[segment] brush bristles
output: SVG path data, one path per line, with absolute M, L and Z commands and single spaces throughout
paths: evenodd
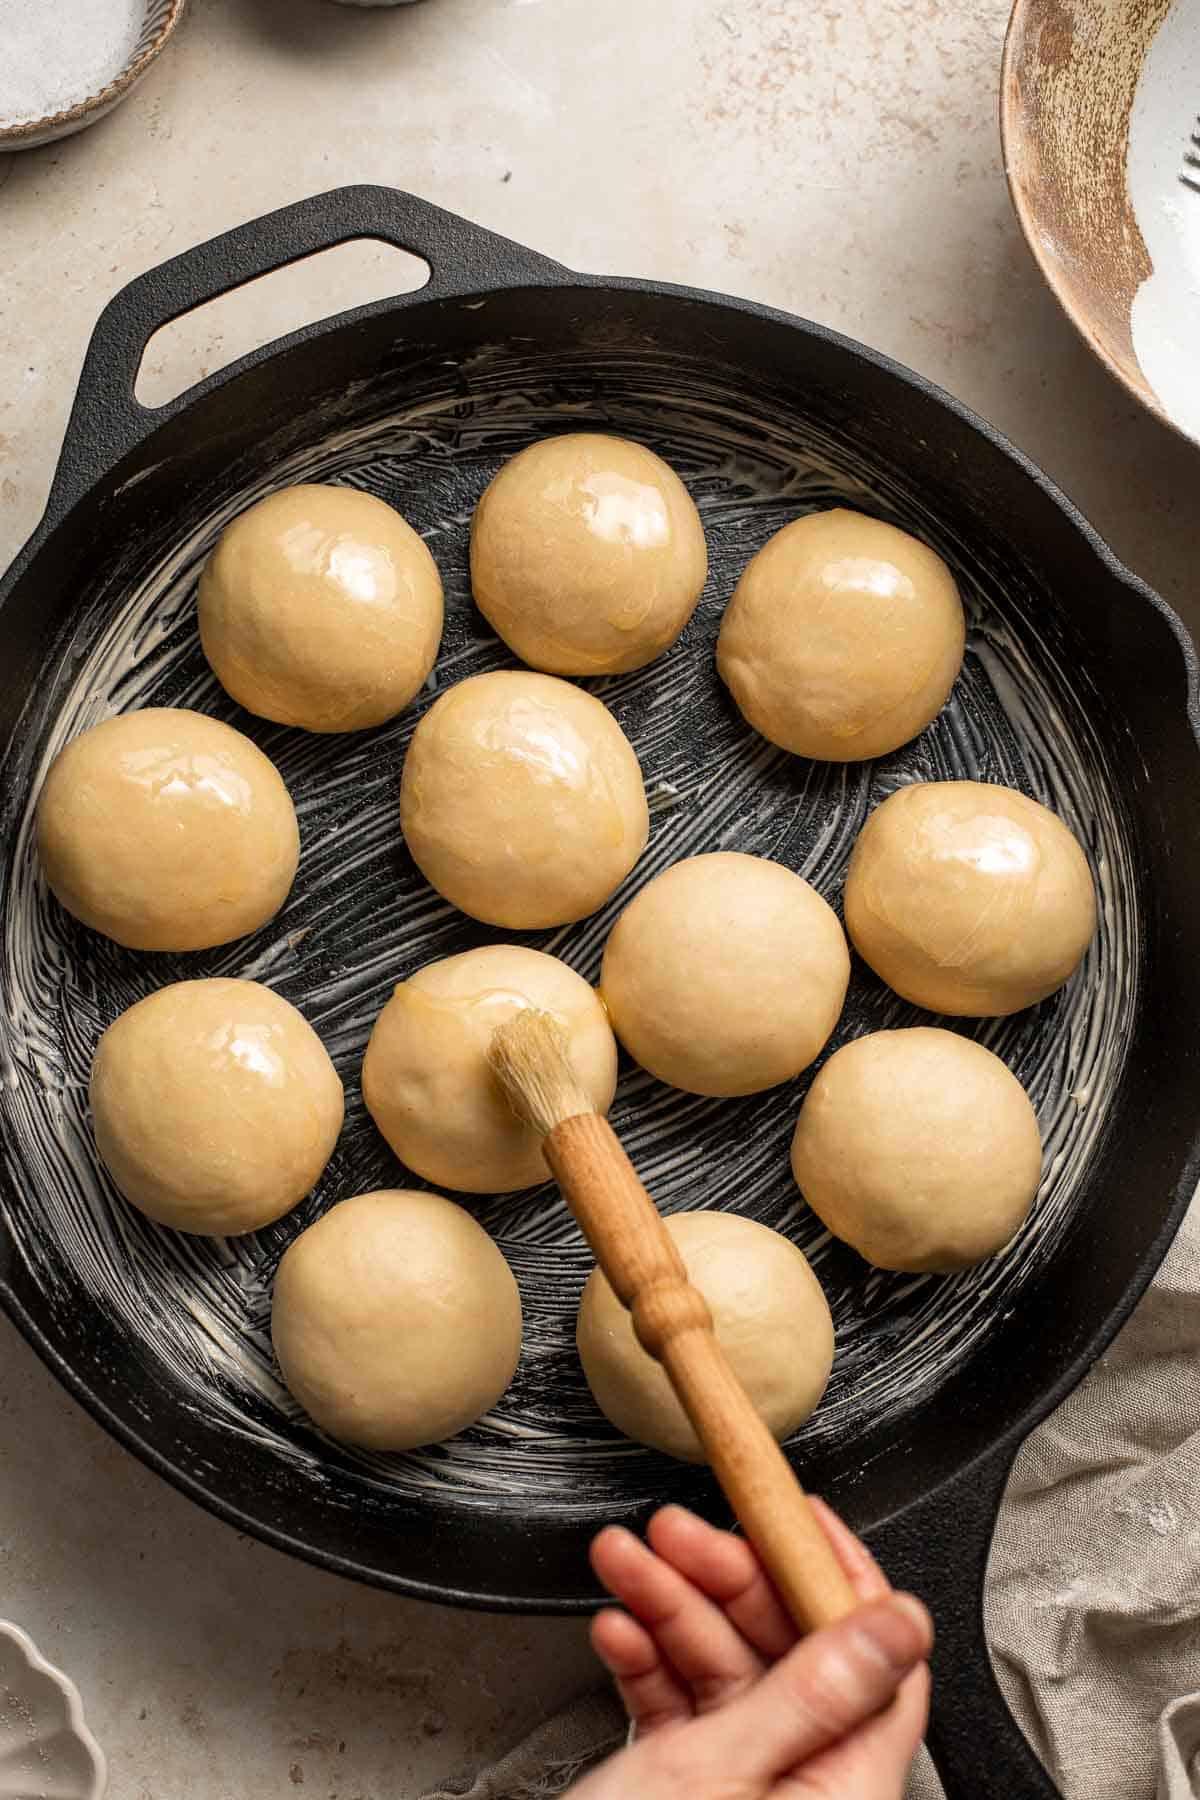
M 596 1111 L 592 1099 L 579 1082 L 570 1063 L 567 1035 L 554 1015 L 535 1009 L 524 1009 L 493 1033 L 487 1057 L 515 1115 L 546 1137 L 565 1119 Z

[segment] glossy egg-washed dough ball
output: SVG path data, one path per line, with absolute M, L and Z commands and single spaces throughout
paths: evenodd
M 1087 859 L 1072 833 L 1050 810 L 1015 790 L 997 785 L 958 781 L 914 784 L 899 789 L 876 808 L 860 834 L 850 860 L 845 895 L 846 929 L 863 959 L 901 996 L 936 1013 L 967 1017 L 1007 1015 L 1034 1004 L 1061 987 L 1079 963 L 1094 934 L 1097 922 L 1095 891 Z
M 824 761 L 856 761 L 883 755 L 909 741 L 936 717 L 949 695 L 962 663 L 965 638 L 964 616 L 956 584 L 944 561 L 923 543 L 890 524 L 841 508 L 802 517 L 777 532 L 747 565 L 722 620 L 717 649 L 718 670 L 746 719 L 766 738 L 793 753 Z
M 485 922 L 517 930 L 571 923 L 600 908 L 631 870 L 648 841 L 649 821 L 641 769 L 634 751 L 614 717 L 599 700 L 568 682 L 530 672 L 504 671 L 475 676 L 453 686 L 436 701 L 415 730 L 404 765 L 400 798 L 401 824 L 411 855 L 430 884 L 461 910 Z
M 403 1450 L 449 1438 L 475 1422 L 500 1399 L 516 1370 L 521 1344 L 521 1307 L 516 1282 L 499 1248 L 469 1213 L 443 1197 L 427 1192 L 380 1190 L 341 1201 L 298 1237 L 280 1262 L 274 1289 L 272 1320 L 273 1345 L 288 1389 L 317 1425 L 337 1439 L 377 1451 Z
M 38 804 L 38 845 L 47 883 L 62 905 L 85 924 L 130 949 L 184 952 L 223 944 L 258 928 L 277 912 L 291 888 L 299 859 L 299 835 L 293 803 L 275 766 L 245 735 L 209 716 L 180 708 L 147 708 L 111 718 L 86 731 L 65 747 L 49 769 Z
M 264 985 L 241 979 L 196 979 L 166 986 L 131 1006 L 101 1036 L 91 1069 L 90 1097 L 97 1151 L 121 1193 L 145 1214 L 160 1223 L 197 1234 L 238 1234 L 259 1228 L 284 1215 L 312 1189 L 329 1160 L 343 1122 L 343 1087 L 320 1039 L 296 1008 Z
M 830 1312 L 821 1286 L 800 1249 L 779 1233 L 744 1216 L 714 1211 L 697 1211 L 670 1216 L 665 1221 L 692 1282 L 708 1302 L 719 1342 L 754 1404 L 776 1439 L 787 1437 L 813 1412 L 823 1394 L 833 1362 L 834 1334 Z M 595 1269 L 584 1288 L 577 1321 L 577 1347 L 592 1394 L 608 1421 L 630 1438 L 684 1460 L 705 1461 L 702 1446 L 663 1370 L 638 1343 L 630 1313 L 621 1305 L 601 1269 Z
M 622 913 L 606 945 L 599 986 L 618 1038 L 636 1061 L 663 1082 L 700 1095 L 731 1096 L 754 1093 L 794 1077 L 819 1054 L 841 1014 L 851 969 L 844 933 L 834 912 L 805 880 L 777 863 L 752 855 L 720 851 L 675 863 L 649 883 Z
M 1042 1151 L 1035 1110 L 1019 1081 L 996 1055 L 977 1043 L 940 1028 L 922 1027 L 870 1034 L 842 1046 L 817 1074 L 802 1106 L 792 1145 L 792 1171 L 805 1199 L 827 1228 L 876 1266 L 897 1271 L 952 1271 L 998 1252 L 1023 1223 L 1039 1187 Z
M 321 733 L 362 730 L 392 718 L 415 696 L 432 669 L 443 627 L 443 592 L 438 570 L 423 540 L 394 509 L 375 497 L 347 488 L 304 483 L 281 491 L 253 505 L 224 530 L 205 565 L 199 585 L 199 629 L 205 655 L 225 690 L 248 710 L 267 719 Z
M 639 444 L 604 435 L 581 433 L 550 438 L 532 445 L 506 462 L 483 494 L 473 519 L 470 574 L 476 604 L 506 644 L 532 667 L 560 675 L 595 675 L 641 668 L 675 641 L 695 609 L 708 574 L 705 538 L 697 510 L 682 482 L 666 462 Z
M 506 1192 L 549 1179 L 538 1133 L 515 1117 L 486 1059 L 493 1032 L 529 1006 L 550 1013 L 564 1027 L 574 1072 L 601 1114 L 606 1114 L 613 1100 L 617 1071 L 616 1045 L 602 1005 L 590 985 L 556 957 L 518 945 L 490 945 L 429 963 L 397 987 L 374 1026 L 364 1059 L 362 1082 L 367 1107 L 397 1156 L 417 1175 L 439 1184 L 474 1193 Z

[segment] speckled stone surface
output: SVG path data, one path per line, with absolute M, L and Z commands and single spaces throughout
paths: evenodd
M 1041 286 L 1012 216 L 1000 166 L 995 99 L 1005 0 L 654 0 L 426 0 L 417 6 L 364 12 L 311 0 L 197 0 L 176 42 L 125 107 L 81 137 L 0 162 L 0 565 L 6 563 L 38 519 L 90 327 L 105 300 L 130 277 L 201 238 L 310 192 L 362 179 L 404 186 L 580 268 L 670 278 L 756 297 L 833 324 L 923 370 L 993 420 L 1061 482 L 1117 550 L 1200 628 L 1194 569 L 1200 455 L 1140 412 L 1103 373 Z M 6 1324 L 0 1325 L 0 1606 L 76 1679 L 112 1767 L 112 1800 L 408 1799 L 435 1778 L 504 1746 L 591 1677 L 582 1624 L 458 1615 L 368 1592 L 285 1559 L 208 1518 L 111 1444 L 63 1393 Z M 358 246 L 269 281 L 151 346 L 141 392 L 162 398 L 246 348 L 310 318 L 412 284 L 411 269 L 377 246 Z

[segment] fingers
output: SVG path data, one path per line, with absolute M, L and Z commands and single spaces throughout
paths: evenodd
M 647 1534 L 654 1550 L 722 1608 L 732 1623 L 759 1654 L 772 1661 L 786 1653 L 796 1641 L 798 1633 L 748 1541 L 711 1525 L 679 1506 L 661 1508 L 651 1521 Z M 891 1586 L 868 1549 L 824 1502 L 812 1495 L 809 1501 L 860 1601 L 885 1597 Z
M 692 1582 L 628 1531 L 611 1527 L 599 1535 L 592 1546 L 592 1565 L 601 1580 L 645 1628 L 660 1654 L 690 1689 L 695 1710 L 700 1713 L 726 1703 L 762 1675 L 762 1662 L 726 1615 Z
M 746 1540 L 710 1524 L 678 1505 L 663 1507 L 650 1522 L 648 1535 L 655 1552 L 723 1609 L 730 1622 L 761 1656 L 773 1662 L 795 1644 L 798 1634 L 757 1557 Z
M 855 1800 L 903 1800 L 910 1766 L 924 1735 L 928 1718 L 930 1683 L 928 1667 L 922 1662 L 903 1680 L 892 1704 L 857 1729 L 840 1743 L 804 1762 L 794 1773 L 805 1795 L 828 1796 L 828 1800 L 842 1800 L 853 1793 Z
M 891 1594 L 861 1606 L 854 1614 L 805 1638 L 755 1685 L 705 1726 L 714 1734 L 713 1753 L 751 1778 L 777 1780 L 806 1758 L 813 1757 L 865 1723 L 892 1701 L 906 1676 L 927 1657 L 932 1641 L 932 1626 L 926 1609 L 912 1596 Z
M 593 1649 L 613 1677 L 619 1696 L 640 1737 L 645 1737 L 663 1726 L 694 1716 L 691 1695 L 665 1661 L 647 1630 L 625 1612 L 609 1608 L 595 1616 L 590 1632 Z
M 599 1578 L 629 1610 L 602 1612 L 593 1624 L 593 1644 L 614 1679 L 641 1738 L 671 1723 L 725 1708 L 725 1730 L 753 1741 L 734 1753 L 758 1760 L 762 1776 L 773 1779 L 807 1758 L 825 1761 L 844 1748 L 846 1758 L 879 1755 L 876 1770 L 909 1760 L 924 1728 L 927 1682 L 918 1669 L 933 1637 L 928 1615 L 916 1600 L 895 1596 L 870 1552 L 822 1501 L 812 1498 L 814 1512 L 863 1606 L 852 1617 L 796 1646 L 796 1631 L 749 1543 L 675 1506 L 664 1508 L 650 1521 L 649 1548 L 628 1531 L 611 1527 L 595 1540 L 591 1558 Z M 849 1786 L 833 1763 L 833 1793 Z M 785 1659 L 763 1680 L 763 1663 Z M 767 1717 L 755 1712 L 763 1695 Z M 854 1748 L 865 1737 L 867 1753 Z
M 860 1600 L 865 1601 L 883 1598 L 891 1591 L 890 1583 L 867 1547 L 826 1503 L 815 1495 L 808 1495 L 809 1503 L 832 1546 L 843 1571 L 850 1580 Z
M 925 1664 L 918 1664 L 900 1684 L 892 1704 L 857 1728 L 840 1743 L 804 1761 L 778 1779 L 773 1775 L 763 1778 L 746 1769 L 739 1740 L 730 1738 L 729 1723 L 740 1706 L 689 1724 L 686 1730 L 657 1736 L 617 1755 L 570 1790 L 582 1800 L 629 1800 L 630 1795 L 686 1796 L 714 1791 L 724 1777 L 742 1792 L 761 1791 L 769 1780 L 772 1793 L 825 1800 L 901 1800 L 908 1771 L 925 1726 L 930 1681 Z

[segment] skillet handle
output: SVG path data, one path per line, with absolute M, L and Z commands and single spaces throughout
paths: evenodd
M 57 524 L 79 497 L 151 431 L 183 409 L 199 391 L 223 381 L 232 370 L 277 348 L 267 345 L 158 408 L 147 408 L 136 400 L 133 389 L 145 346 L 156 331 L 176 318 L 252 280 L 314 254 L 356 239 L 377 239 L 422 257 L 432 269 L 429 283 L 414 292 L 376 303 L 368 311 L 519 285 L 555 285 L 566 277 L 564 266 L 405 192 L 380 186 L 362 185 L 337 189 L 299 201 L 200 244 L 135 278 L 109 301 L 97 321 L 87 351 L 42 526 L 43 534 Z
M 937 1635 L 932 1661 L 932 1701 L 927 1743 L 948 1800 L 1060 1800 L 1059 1791 L 1034 1755 L 1009 1710 L 993 1674 L 985 1640 L 983 1608 L 984 1582 L 989 1550 L 1006 1480 L 1018 1445 L 998 1447 L 918 1505 L 869 1534 L 871 1546 L 894 1584 L 919 1593 L 933 1613 Z

